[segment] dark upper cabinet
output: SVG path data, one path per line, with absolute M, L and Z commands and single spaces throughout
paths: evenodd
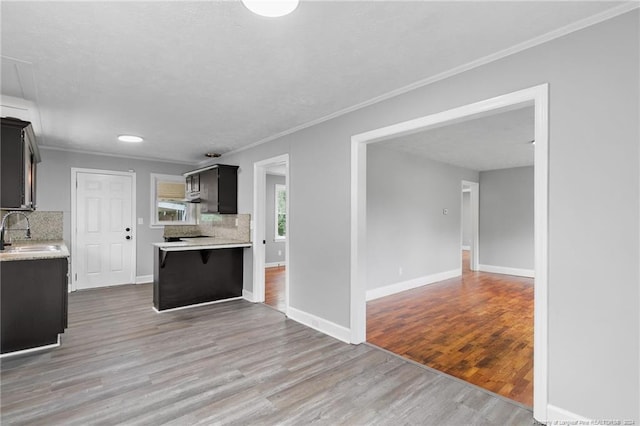
M 186 177 L 186 191 L 188 194 L 195 193 L 199 193 L 200 189 L 200 183 L 199 178 L 200 178 L 199 174 L 195 174 Z
M 200 175 L 201 213 L 208 213 L 233 214 L 237 213 L 237 167 L 233 166 L 222 166 L 201 172 Z
M 200 213 L 237 214 L 237 174 L 238 166 L 224 165 L 218 164 L 194 171 L 185 174 L 188 195 L 190 199 L 197 200 L 200 204 Z
M 10 118 L 1 118 L 0 159 L 0 192 L 0 204 L 1 209 L 22 210 L 36 210 L 36 164 L 41 160 L 31 124 L 22 120 Z

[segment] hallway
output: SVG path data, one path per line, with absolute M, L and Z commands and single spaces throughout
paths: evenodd
M 284 266 L 265 268 L 265 304 L 281 312 L 285 312 L 285 275 L 286 267 Z

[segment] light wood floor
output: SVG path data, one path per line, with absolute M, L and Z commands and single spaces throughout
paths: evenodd
M 532 424 L 531 412 L 505 400 L 446 376 L 438 374 L 369 345 L 348 345 L 285 318 L 283 314 L 261 304 L 253 304 L 242 300 L 159 314 L 151 310 L 152 285 L 130 285 L 112 288 L 88 290 L 70 294 L 70 326 L 63 338 L 62 347 L 42 354 L 1 361 L 1 425 L 91 425 L 95 424 L 158 425 L 230 424 L 245 425 L 340 425 L 391 425 Z
M 397 354 L 469 382 L 531 407 L 533 400 L 533 310 L 534 292 L 533 279 L 470 271 L 468 255 L 464 258 L 463 277 L 448 280 L 368 302 L 367 307 L 367 341 Z
M 281 266 L 279 267 L 275 267 L 265 268 L 265 304 L 266 304 L 284 313 L 285 307 L 285 266 Z

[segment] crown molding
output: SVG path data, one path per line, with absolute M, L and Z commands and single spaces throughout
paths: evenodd
M 194 166 L 198 163 L 195 162 L 191 162 L 179 160 L 170 160 L 159 158 L 151 157 L 133 156 L 129 156 L 120 154 L 116 154 L 93 151 L 72 149 L 65 148 L 38 144 L 38 148 L 41 150 L 46 150 L 57 151 L 81 154 L 90 155 L 110 157 L 155 162 L 161 162 L 171 164 L 181 164 L 185 165 Z

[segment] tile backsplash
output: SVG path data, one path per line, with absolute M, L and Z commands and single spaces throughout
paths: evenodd
M 241 241 L 250 241 L 250 226 L 251 214 L 202 214 L 200 218 L 200 224 L 196 225 L 168 225 L 164 227 L 164 237 L 181 237 L 208 236 Z
M 63 240 L 63 212 L 59 211 L 24 211 L 28 218 L 31 231 L 31 240 Z M 22 229 L 26 228 L 27 222 L 22 215 L 13 215 L 7 219 L 5 233 L 5 241 L 20 240 L 26 240 L 26 232 Z M 2 218 L 12 210 L 0 210 Z

